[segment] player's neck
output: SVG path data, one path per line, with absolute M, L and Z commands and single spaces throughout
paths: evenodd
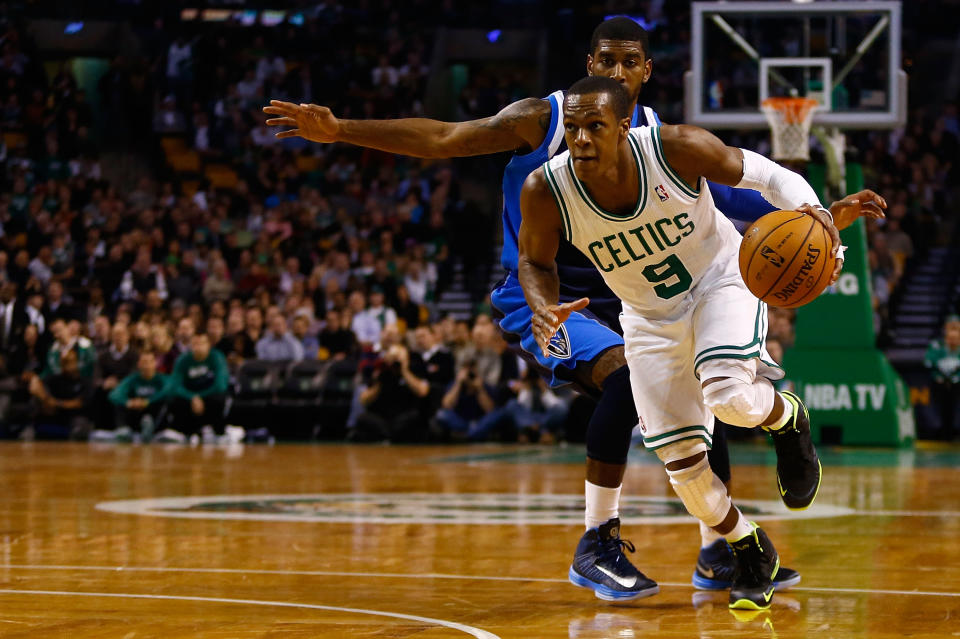
M 607 170 L 602 172 L 590 179 L 581 179 L 591 196 L 601 207 L 612 212 L 618 212 L 631 209 L 637 202 L 639 186 L 636 161 L 630 148 L 629 142 L 625 140 L 618 148 L 616 162 Z

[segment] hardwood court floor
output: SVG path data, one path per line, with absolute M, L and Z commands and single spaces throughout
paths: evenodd
M 772 611 L 737 618 L 726 608 L 726 593 L 696 593 L 689 584 L 699 539 L 696 526 L 682 514 L 655 459 L 636 451 L 624 488 L 624 534 L 636 544 L 635 563 L 662 584 L 659 596 L 611 605 L 565 582 L 572 550 L 581 533 L 582 448 L 314 446 L 211 448 L 8 443 L 0 446 L 0 637 L 206 637 L 315 637 L 510 638 L 768 637 L 871 638 L 960 636 L 960 449 L 908 451 L 824 451 L 825 478 L 818 502 L 807 519 L 790 519 L 777 511 L 772 456 L 763 445 L 735 449 L 734 493 L 747 503 L 775 541 L 785 564 L 803 572 L 801 586 L 775 595 Z

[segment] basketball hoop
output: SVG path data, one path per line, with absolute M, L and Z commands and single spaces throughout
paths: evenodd
M 809 160 L 809 137 L 814 112 L 820 104 L 812 98 L 788 97 L 775 97 L 763 100 L 761 108 L 772 131 L 772 155 L 775 160 Z

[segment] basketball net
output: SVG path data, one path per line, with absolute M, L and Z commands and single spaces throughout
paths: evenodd
M 761 108 L 770 126 L 772 135 L 772 154 L 774 159 L 784 161 L 809 160 L 809 137 L 814 112 L 819 105 L 817 101 L 809 98 L 791 97 L 776 97 L 763 100 Z

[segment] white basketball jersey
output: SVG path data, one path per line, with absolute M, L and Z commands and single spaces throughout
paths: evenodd
M 608 286 L 624 303 L 640 314 L 652 318 L 668 316 L 689 290 L 698 284 L 711 265 L 736 259 L 741 239 L 734 226 L 715 206 L 705 181 L 700 177 L 695 188 L 686 184 L 666 162 L 658 127 L 640 127 L 629 130 L 628 141 L 638 172 L 639 196 L 633 211 L 620 215 L 603 210 L 591 197 L 585 186 L 576 176 L 568 150 L 543 165 L 546 178 L 560 209 L 565 237 L 591 260 L 601 272 Z

